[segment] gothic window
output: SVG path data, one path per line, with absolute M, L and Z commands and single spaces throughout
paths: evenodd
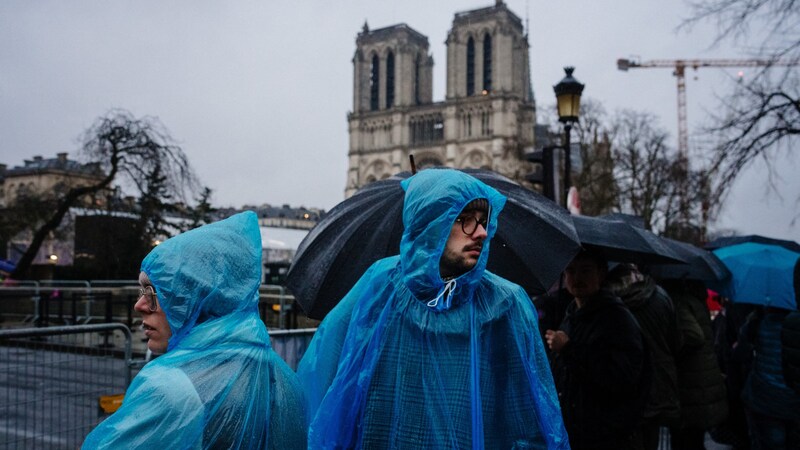
M 412 117 L 409 124 L 411 137 L 411 145 L 424 145 L 441 142 L 444 137 L 444 121 L 440 114 L 427 115 Z
M 370 110 L 374 111 L 378 110 L 379 106 L 379 60 L 378 56 L 374 53 L 372 60 L 371 66 L 370 89 Z
M 434 141 L 440 141 L 444 139 L 444 122 L 440 115 L 434 118 L 433 129 Z
M 395 76 L 394 57 L 393 52 L 389 51 L 386 62 L 386 105 L 387 109 L 392 107 L 394 103 L 395 87 Z
M 490 112 L 486 110 L 481 110 L 481 135 L 486 136 L 491 134 L 490 123 Z
M 474 41 L 472 37 L 469 37 L 467 44 L 467 68 L 466 66 L 467 73 L 467 96 L 471 96 L 474 95 L 475 87 L 475 74 L 474 69 L 475 49 L 475 45 Z
M 487 33 L 484 38 L 483 43 L 483 90 L 487 93 L 491 92 L 492 88 L 492 41 L 491 36 Z

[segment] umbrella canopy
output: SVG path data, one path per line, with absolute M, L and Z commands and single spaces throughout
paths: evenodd
M 800 253 L 792 251 L 778 245 L 762 244 L 749 242 L 716 249 L 714 252 L 730 271 L 732 276 L 728 282 L 722 285 L 722 294 L 730 298 L 735 302 L 769 306 L 792 310 L 797 309 L 797 302 L 794 290 L 793 279 L 794 268 L 800 257 Z
M 352 287 L 371 264 L 382 258 L 399 254 L 399 245 L 403 231 L 402 214 L 405 193 L 400 185 L 402 180 L 411 176 L 410 172 L 402 172 L 390 178 L 372 183 L 359 190 L 356 194 L 335 206 L 309 233 L 300 245 L 287 277 L 287 285 L 308 316 L 317 319 L 322 319 Z M 550 200 L 496 173 L 487 170 L 465 169 L 467 173 L 496 189 L 509 199 L 499 217 L 498 228 L 491 245 L 487 269 L 522 286 L 530 295 L 543 293 L 556 282 L 563 270 L 580 248 L 572 221 L 565 210 Z
M 712 250 L 729 246 L 750 242 L 780 246 L 793 252 L 800 253 L 800 244 L 793 241 L 776 239 L 758 235 L 746 235 L 742 236 L 734 236 L 718 238 L 708 243 L 704 247 L 707 249 Z
M 604 219 L 622 221 L 632 226 L 648 243 L 655 250 L 659 253 L 680 261 L 684 263 L 687 263 L 672 247 L 665 239 L 646 229 L 644 219 L 638 216 L 622 213 L 611 213 L 599 217 Z
M 634 263 L 638 264 L 655 263 L 684 263 L 682 259 L 666 246 L 658 242 L 658 237 L 642 229 L 637 228 L 623 221 L 583 216 L 573 216 L 572 218 L 581 243 L 585 248 L 598 251 L 609 261 Z M 652 235 L 652 239 L 646 235 Z
M 657 279 L 687 279 L 711 282 L 726 280 L 730 275 L 728 268 L 711 252 L 686 243 L 666 238 L 658 238 L 683 260 L 686 264 L 658 264 L 649 266 L 649 273 Z

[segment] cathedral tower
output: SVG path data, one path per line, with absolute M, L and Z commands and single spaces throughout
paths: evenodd
M 429 53 L 428 38 L 404 24 L 369 31 L 366 24 L 357 37 L 354 64 L 354 89 L 353 110 L 348 116 L 350 140 L 346 196 L 350 196 L 363 185 L 409 169 L 408 155 L 414 153 L 418 168 L 439 165 L 460 168 L 488 168 L 523 183 L 524 176 L 531 171 L 531 164 L 525 160 L 524 153 L 533 147 L 535 115 L 535 107 L 530 86 L 527 39 L 521 21 L 501 0 L 493 6 L 456 14 L 447 39 L 447 82 L 445 101 L 432 101 L 432 77 L 433 59 Z

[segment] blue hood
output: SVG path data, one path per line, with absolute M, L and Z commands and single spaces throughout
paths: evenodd
M 466 205 L 475 199 L 484 198 L 489 202 L 490 210 L 487 234 L 479 260 L 473 268 L 456 279 L 457 285 L 454 297 L 457 303 L 465 301 L 483 275 L 488 261 L 490 242 L 497 229 L 497 219 L 505 204 L 506 198 L 496 190 L 475 178 L 460 171 L 449 169 L 427 169 L 405 180 L 401 184 L 406 193 L 403 214 L 404 231 L 400 245 L 401 269 L 404 283 L 418 300 L 429 300 L 437 295 L 446 285 L 440 274 L 439 263 L 454 222 Z
M 198 323 L 248 309 L 257 309 L 261 270 L 262 249 L 260 233 L 256 213 L 246 212 L 184 233 L 169 239 L 152 250 L 142 262 L 141 270 L 147 274 L 157 293 L 161 307 L 166 313 L 172 333 L 167 350 L 176 347 L 194 327 Z
M 256 214 L 247 212 L 175 236 L 152 250 L 142 263 L 141 270 L 148 275 L 157 293 L 160 307 L 165 313 L 172 332 L 167 352 L 147 364 L 136 376 L 127 391 L 121 408 L 95 428 L 85 441 L 83 449 L 145 448 L 260 449 L 266 448 L 297 449 L 306 448 L 305 423 L 302 392 L 295 374 L 271 348 L 267 331 L 258 314 L 259 289 L 261 273 L 261 239 Z

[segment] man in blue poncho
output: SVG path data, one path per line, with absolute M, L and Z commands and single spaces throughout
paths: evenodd
M 271 348 L 267 331 L 258 314 L 262 246 L 256 214 L 248 212 L 179 235 L 166 241 L 151 251 L 143 261 L 139 278 L 142 286 L 135 308 L 141 315 L 150 350 L 163 354 L 145 366 L 130 385 L 121 408 L 95 428 L 84 441 L 83 449 L 123 449 L 144 448 L 169 449 L 306 449 L 305 417 L 301 389 L 294 373 Z
M 375 262 L 321 324 L 298 369 L 308 402 L 309 448 L 423 448 L 452 449 L 569 448 L 549 368 L 537 326 L 537 314 L 523 288 L 486 271 L 490 243 L 506 199 L 495 190 L 467 174 L 453 170 L 424 170 L 401 183 L 406 192 L 403 213 L 404 230 L 399 255 Z

